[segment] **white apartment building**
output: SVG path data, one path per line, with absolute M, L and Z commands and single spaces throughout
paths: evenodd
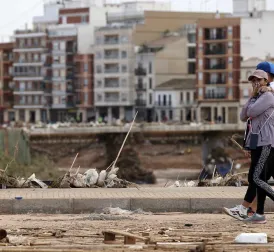
M 110 25 L 99 28 L 95 31 L 96 44 L 94 49 L 95 53 L 94 76 L 94 101 L 96 109 L 96 120 L 100 117 L 107 118 L 108 123 L 111 123 L 113 119 L 125 119 L 129 121 L 133 118 L 134 92 L 133 74 L 134 68 L 134 48 L 132 40 L 132 36 L 133 30 L 131 25 Z
M 233 16 L 246 17 L 253 16 L 254 14 L 254 10 L 258 12 L 265 11 L 267 10 L 267 0 L 233 0 Z
M 195 79 L 172 79 L 156 87 L 154 93 L 155 107 L 155 111 L 156 121 L 179 121 L 183 123 L 187 123 L 192 122 L 196 120 L 196 112 L 197 104 L 195 101 Z

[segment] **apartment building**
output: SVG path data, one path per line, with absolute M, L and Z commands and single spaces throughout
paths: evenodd
M 94 102 L 96 109 L 96 119 L 100 118 L 105 118 L 108 123 L 111 123 L 113 119 L 124 119 L 128 121 L 132 119 L 134 111 L 133 107 L 134 103 L 134 86 L 133 82 L 134 58 L 134 48 L 132 38 L 133 29 L 131 25 L 120 25 L 109 25 L 104 27 L 98 28 L 95 32 L 96 43 L 94 48 L 95 54 L 94 77 Z
M 76 72 L 75 70 L 75 81 L 76 101 L 76 105 L 78 109 L 78 113 L 77 117 L 79 121 L 83 121 L 86 122 L 94 119 L 94 89 L 93 85 L 94 79 L 93 69 L 94 63 L 94 54 L 87 55 L 87 54 L 82 55 L 77 53 L 74 58 Z
M 135 67 L 135 81 L 136 97 L 135 104 L 138 111 L 138 119 L 141 120 L 150 121 L 155 120 L 156 116 L 155 112 L 161 104 L 155 101 L 155 89 L 165 83 L 165 89 L 170 80 L 188 78 L 195 80 L 195 75 L 191 71 L 189 75 L 188 63 L 186 60 L 188 56 L 188 37 L 179 33 L 174 33 L 164 32 L 160 38 L 145 44 L 137 48 Z
M 49 81 L 51 84 L 52 89 L 51 92 L 52 97 L 51 112 L 51 121 L 64 121 L 69 120 L 69 117 L 76 118 L 75 102 L 75 87 L 74 83 L 75 81 L 74 70 L 75 66 L 74 61 L 74 56 L 77 52 L 77 29 L 73 26 L 68 25 L 66 26 L 56 26 L 48 28 L 48 38 L 51 48 L 51 63 L 49 67 L 51 71 L 51 77 Z
M 11 41 L 11 43 L 1 43 L 0 46 L 0 123 L 6 123 L 10 121 L 14 121 L 15 120 L 15 116 L 13 108 L 14 99 L 13 92 L 12 72 L 13 54 L 13 49 L 14 45 Z
M 137 45 L 147 44 L 146 43 L 157 39 L 161 37 L 164 31 L 175 32 L 179 30 L 186 25 L 191 25 L 196 24 L 198 19 L 213 19 L 217 13 L 206 13 L 186 12 L 166 11 L 160 10 L 162 11 L 150 11 L 148 10 L 144 12 L 144 17 L 143 21 L 136 25 L 134 32 L 134 43 Z M 224 14 L 220 14 L 221 19 L 222 18 L 227 16 L 231 16 L 231 14 Z
M 240 68 L 241 57 L 240 46 L 240 18 L 217 18 L 212 19 L 202 19 L 197 21 L 197 58 L 196 62 L 197 68 L 197 97 L 199 104 L 197 118 L 201 118 L 202 121 L 212 122 L 217 121 L 225 123 L 238 123 L 239 90 Z
M 46 122 L 49 118 L 49 111 L 51 103 L 51 86 L 46 81 L 51 74 L 49 70 L 45 65 L 49 63 L 49 50 L 48 37 L 46 31 L 38 29 L 36 30 L 17 30 L 14 35 L 15 39 L 15 43 L 13 51 L 14 55 L 13 69 L 14 83 L 14 109 L 16 109 L 15 120 L 18 121 L 34 122 L 41 121 Z
M 191 122 L 196 121 L 196 110 L 197 104 L 195 99 L 196 85 L 196 79 L 172 79 L 156 87 L 154 92 L 155 106 L 155 111 L 156 121 L 179 121 L 182 123 L 187 123 Z

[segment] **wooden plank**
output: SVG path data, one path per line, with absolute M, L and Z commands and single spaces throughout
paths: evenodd
M 106 233 L 117 235 L 125 236 L 137 239 L 144 241 L 146 241 L 150 238 L 146 237 L 144 237 L 137 235 L 131 233 L 118 230 L 106 230 L 102 232 L 103 234 Z

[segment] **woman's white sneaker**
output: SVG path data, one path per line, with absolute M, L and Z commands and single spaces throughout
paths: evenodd
M 246 208 L 242 205 L 238 205 L 232 208 L 228 208 L 224 207 L 223 209 L 224 213 L 225 213 L 230 216 L 234 218 L 239 220 L 243 220 L 248 218 L 248 208 Z

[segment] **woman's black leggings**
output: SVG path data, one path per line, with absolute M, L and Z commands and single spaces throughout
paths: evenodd
M 251 151 L 251 164 L 248 176 L 249 185 L 245 196 L 244 200 L 251 203 L 257 195 L 257 214 L 264 214 L 264 207 L 266 196 L 270 197 L 274 202 L 274 190 L 267 183 L 272 173 L 271 169 L 273 169 L 271 164 L 274 160 L 274 149 L 269 146 L 263 146 Z

